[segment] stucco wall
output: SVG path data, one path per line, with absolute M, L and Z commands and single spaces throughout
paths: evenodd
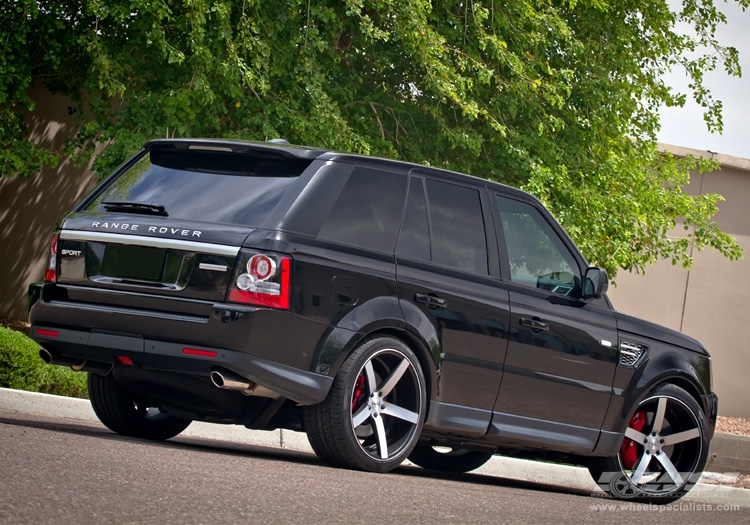
M 617 286 L 610 288 L 609 296 L 618 310 L 668 326 L 698 339 L 706 345 L 712 355 L 714 378 L 714 389 L 719 397 L 719 411 L 720 415 L 750 418 L 750 338 L 745 331 L 750 325 L 750 160 L 719 155 L 715 158 L 723 164 L 720 171 L 701 175 L 692 174 L 690 193 L 719 193 L 725 197 L 715 218 L 722 230 L 736 238 L 746 255 L 743 260 L 731 262 L 714 250 L 694 252 L 694 265 L 689 271 L 664 260 L 646 270 L 644 276 L 622 272 L 616 278 Z M 707 155 L 707 152 L 669 146 L 666 149 L 676 154 Z
M 63 158 L 56 169 L 48 169 L 28 178 L 2 176 L 0 180 L 0 317 L 22 319 L 26 317 L 26 290 L 28 283 L 42 278 L 47 262 L 47 253 L 52 231 L 56 221 L 90 190 L 94 185 L 88 166 L 76 168 Z M 69 114 L 68 108 L 74 105 L 66 97 L 52 95 L 40 88 L 35 88 L 31 94 L 37 103 L 33 112 L 29 114 L 27 120 L 33 140 L 62 153 L 65 139 L 70 135 L 75 116 Z

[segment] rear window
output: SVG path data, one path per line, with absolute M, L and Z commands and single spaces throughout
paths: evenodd
M 125 172 L 103 189 L 86 209 L 90 211 L 107 211 L 104 202 L 131 202 L 162 206 L 170 218 L 259 227 L 309 164 L 310 160 L 273 158 L 221 152 L 193 151 L 151 151 Z

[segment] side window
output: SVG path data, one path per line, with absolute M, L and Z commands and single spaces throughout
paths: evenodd
M 317 237 L 324 240 L 363 248 L 392 254 L 395 244 L 405 196 L 407 176 L 400 174 L 367 168 L 355 168 L 352 172 L 323 224 Z
M 427 179 L 426 181 L 431 243 L 431 260 L 435 263 L 465 271 L 484 275 L 488 274 L 487 251 L 484 222 L 482 214 L 480 195 L 478 190 L 448 183 Z
M 415 260 L 428 262 L 431 260 L 428 218 L 423 185 L 423 178 L 413 177 L 410 183 L 405 212 L 396 252 L 399 257 Z
M 579 295 L 580 275 L 576 261 L 557 234 L 537 209 L 529 204 L 496 195 L 496 199 L 505 238 L 507 253 L 510 265 L 511 281 L 565 295 Z

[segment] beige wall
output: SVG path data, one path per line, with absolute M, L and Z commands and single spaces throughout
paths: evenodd
M 41 279 L 47 263 L 47 252 L 53 227 L 58 218 L 71 209 L 94 185 L 87 167 L 77 169 L 64 158 L 56 169 L 48 169 L 28 178 L 1 176 L 0 181 L 0 277 L 0 318 L 26 319 L 26 291 L 28 283 Z M 62 153 L 65 140 L 70 134 L 76 116 L 69 115 L 68 108 L 74 105 L 69 99 L 61 96 L 54 96 L 37 87 L 31 94 L 37 104 L 34 111 L 28 115 L 27 121 L 33 140 Z
M 725 197 L 715 218 L 722 230 L 735 237 L 745 252 L 745 259 L 732 263 L 713 249 L 694 253 L 694 265 L 689 271 L 664 260 L 647 269 L 644 276 L 622 272 L 616 278 L 617 286 L 610 289 L 609 296 L 618 310 L 668 326 L 698 339 L 706 345 L 712 356 L 714 376 L 714 388 L 719 398 L 719 411 L 720 415 L 750 418 L 750 349 L 748 345 L 750 325 L 750 160 L 718 155 L 717 160 L 722 163 L 722 171 L 692 176 L 690 193 L 719 193 Z M 668 146 L 664 148 L 676 154 L 706 155 L 706 151 L 698 151 Z

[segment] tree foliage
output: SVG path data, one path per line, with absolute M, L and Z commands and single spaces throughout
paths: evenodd
M 25 91 L 33 77 L 76 98 L 85 110 L 74 145 L 83 159 L 92 154 L 93 140 L 109 144 L 94 165 L 104 174 L 152 137 L 167 136 L 237 137 L 259 139 L 286 137 L 289 141 L 401 159 L 461 171 L 524 188 L 544 201 L 591 260 L 615 273 L 618 268 L 641 270 L 660 257 L 688 266 L 691 262 L 689 246 L 713 247 L 732 259 L 742 254 L 733 239 L 721 232 L 712 221 L 719 195 L 690 196 L 683 191 L 690 169 L 710 167 L 704 160 L 674 158 L 657 152 L 658 107 L 683 105 L 689 95 L 703 105 L 709 129 L 721 131 L 721 106 L 703 86 L 703 74 L 721 65 L 730 75 L 740 75 L 737 50 L 719 45 L 714 31 L 725 20 L 710 0 L 684 0 L 680 13 L 671 12 L 666 0 L 482 0 L 288 0 L 268 3 L 260 0 L 65 0 L 14 0 L 0 11 L 13 25 L 2 23 L 3 66 L 11 73 L 0 80 L 0 94 L 15 104 L 1 119 L 0 141 L 17 140 L 18 107 L 31 106 Z M 661 81 L 664 72 L 682 67 L 691 78 L 690 94 L 675 93 Z M 670 237 L 677 223 L 685 226 L 685 236 Z M 680 22 L 695 28 L 688 36 L 678 32 Z M 11 148 L 4 148 L 0 163 L 12 158 Z M 750 0 L 736 0 L 745 8 Z
M 31 0 L 0 3 L 0 176 L 14 174 L 26 176 L 46 165 L 56 166 L 57 156 L 27 140 L 28 131 L 24 121 L 24 111 L 33 110 L 34 104 L 28 92 L 32 82 L 32 66 L 33 62 L 28 44 L 34 30 L 33 21 L 38 13 L 38 6 Z

